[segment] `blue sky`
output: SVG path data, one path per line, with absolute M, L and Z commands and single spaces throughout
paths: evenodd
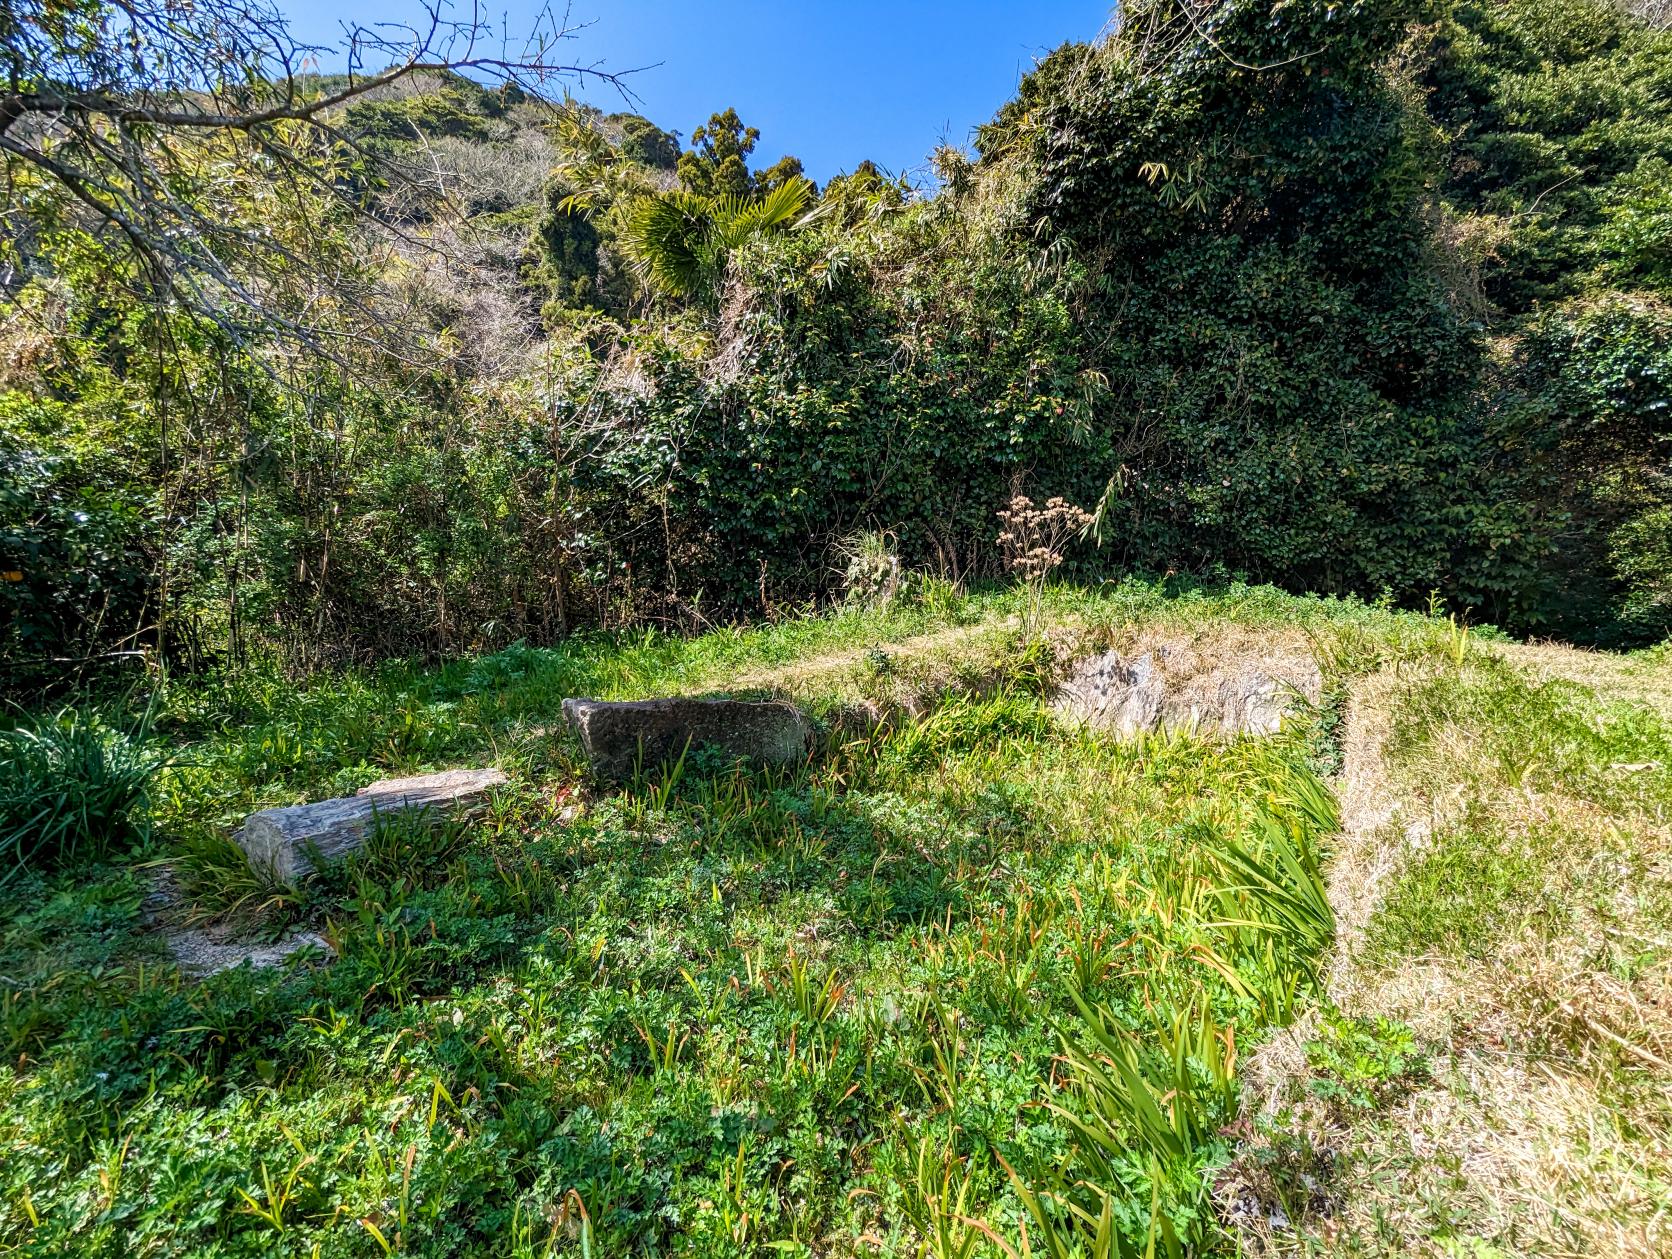
M 793 3 L 738 0 L 573 0 L 571 24 L 588 23 L 565 52 L 565 61 L 602 62 L 611 71 L 652 66 L 629 78 L 640 112 L 684 138 L 713 111 L 731 106 L 762 133 L 754 163 L 765 166 L 787 151 L 795 153 L 819 182 L 867 157 L 898 173 L 918 169 L 942 136 L 960 144 L 1013 93 L 1019 78 L 1039 57 L 1067 39 L 1091 39 L 1103 28 L 1111 9 L 1107 0 L 1038 0 L 1030 3 L 972 0 L 963 3 L 917 0 Z M 358 5 L 328 0 L 276 0 L 300 37 L 324 44 L 338 34 L 341 21 L 410 20 L 422 11 L 410 0 L 368 0 Z M 513 32 L 527 30 L 534 7 L 526 0 L 484 4 Z M 594 88 L 578 94 L 608 109 L 624 108 L 615 94 Z

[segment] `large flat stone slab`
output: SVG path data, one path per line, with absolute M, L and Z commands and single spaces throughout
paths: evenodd
M 508 781 L 498 769 L 456 770 L 421 776 L 380 781 L 360 790 L 355 796 L 264 810 L 251 815 L 235 837 L 255 868 L 289 883 L 314 871 L 316 859 L 331 862 L 361 847 L 379 819 L 407 811 L 430 810 L 438 815 L 469 809 L 479 803 L 489 790 Z
M 629 702 L 607 702 L 573 697 L 563 702 L 563 713 L 579 735 L 594 773 L 602 780 L 618 782 L 630 779 L 639 767 L 648 772 L 664 762 L 678 758 L 685 749 L 712 748 L 737 759 L 767 765 L 793 764 L 805 759 L 812 745 L 814 731 L 802 712 L 787 703 L 669 698 Z

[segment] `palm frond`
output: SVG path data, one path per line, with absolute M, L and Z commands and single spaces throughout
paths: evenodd
M 746 210 L 751 229 L 756 232 L 766 231 L 787 224 L 801 215 L 811 197 L 812 185 L 805 178 L 796 178 L 779 185 L 764 197 L 751 203 Z
M 636 205 L 628 218 L 623 239 L 640 270 L 651 282 L 677 296 L 689 296 L 703 291 L 717 270 L 719 242 L 716 238 L 710 198 L 678 190 L 643 199 Z
M 714 199 L 679 189 L 643 199 L 630 213 L 623 240 L 641 270 L 654 284 L 677 296 L 711 295 L 717 288 L 726 253 L 767 232 L 798 220 L 812 196 L 812 184 L 804 178 L 784 182 L 759 200 L 731 193 Z

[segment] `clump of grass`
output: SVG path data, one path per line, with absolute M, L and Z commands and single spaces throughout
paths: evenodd
M 148 714 L 129 733 L 113 729 L 93 715 L 68 707 L 30 724 L 0 732 L 0 886 L 28 865 L 53 865 L 102 857 L 119 847 L 142 841 L 149 833 L 149 790 L 166 758 L 145 745 L 149 730 Z
M 860 531 L 843 540 L 838 547 L 839 558 L 845 562 L 843 585 L 847 602 L 853 606 L 873 608 L 889 606 L 900 593 L 904 577 L 897 537 L 890 531 Z
M 287 921 L 306 902 L 303 888 L 279 880 L 251 866 L 247 855 L 232 838 L 216 830 L 202 829 L 180 837 L 172 868 L 188 901 L 187 920 L 192 922 L 238 919 L 259 919 L 271 922 Z
M 1321 783 L 1303 769 L 1267 760 L 1271 789 L 1257 802 L 1249 832 L 1240 839 L 1221 837 L 1203 848 L 1197 870 L 1177 867 L 1160 873 L 1150 901 L 1190 944 L 1190 953 L 1224 984 L 1201 982 L 1182 998 L 1157 989 L 1146 993 L 1139 1013 L 1086 999 L 1076 987 L 1068 988 L 1080 1020 L 1056 1030 L 1069 1083 L 1068 1104 L 1049 1105 L 1080 1137 L 1075 1154 L 1057 1166 L 1012 1173 L 1047 1254 L 1105 1256 L 1194 1253 L 1216 1239 L 1206 1168 L 1227 1152 L 1223 1131 L 1236 1112 L 1239 1098 L 1237 1024 L 1215 1015 L 1214 987 L 1240 997 L 1252 1031 L 1292 1020 L 1298 998 L 1318 988 L 1318 962 L 1333 938 L 1334 923 L 1320 867 L 1318 844 L 1337 824 L 1336 807 Z

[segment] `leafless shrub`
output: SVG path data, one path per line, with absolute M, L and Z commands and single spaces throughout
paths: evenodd
M 1621 0 L 1622 6 L 1630 13 L 1640 18 L 1650 25 L 1662 30 L 1672 28 L 1672 0 Z
M 438 183 L 450 201 L 471 213 L 498 212 L 537 201 L 557 159 L 556 147 L 542 130 L 521 127 L 504 140 L 487 144 L 464 137 L 449 136 L 436 138 L 428 143 L 428 153 L 437 173 Z
M 1041 508 L 1025 495 L 1016 495 L 1007 508 L 997 512 L 1002 527 L 997 539 L 1009 570 L 1017 576 L 1027 593 L 1023 627 L 1030 633 L 1038 627 L 1042 610 L 1044 586 L 1050 573 L 1064 561 L 1063 549 L 1072 538 L 1083 534 L 1093 521 L 1092 514 L 1060 497 L 1051 497 Z
M 618 81 L 594 65 L 565 63 L 559 55 L 573 33 L 565 13 L 540 10 L 521 39 L 490 26 L 478 5 L 456 17 L 440 3 L 421 4 L 414 24 L 345 22 L 341 41 L 330 50 L 304 43 L 269 0 L 142 0 L 100 8 L 94 21 L 69 21 L 51 0 L 18 0 L 0 23 L 0 48 L 13 72 L 0 93 L 0 180 L 7 193 L 0 243 L 27 229 L 28 205 L 55 197 L 78 210 L 78 221 L 127 252 L 145 296 L 176 303 L 242 339 L 253 325 L 304 337 L 317 348 L 328 343 L 316 326 L 324 308 L 295 278 L 308 275 L 343 217 L 364 218 L 364 207 L 344 173 L 356 158 L 376 158 L 340 127 L 348 106 L 386 92 L 409 93 L 452 75 L 468 74 L 540 101 L 555 83 Z M 237 185 L 258 203 L 246 213 L 228 214 L 222 191 Z M 348 74 L 323 78 L 313 70 L 321 55 L 335 52 L 347 60 Z M 385 176 L 396 183 L 406 176 L 401 163 L 375 159 Z M 352 295 L 365 323 L 372 324 L 366 299 Z

